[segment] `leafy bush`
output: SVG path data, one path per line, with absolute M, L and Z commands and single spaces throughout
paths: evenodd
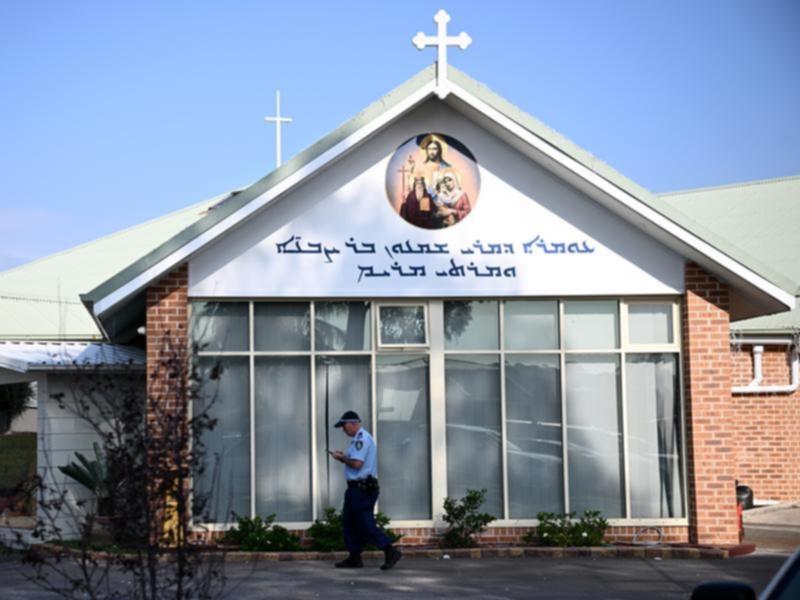
M 608 523 L 601 515 L 600 511 L 587 510 L 579 519 L 575 520 L 575 512 L 560 514 L 549 512 L 541 512 L 536 515 L 539 523 L 535 532 L 528 532 L 522 540 L 526 543 L 544 546 L 571 547 L 580 546 L 597 546 L 602 545 L 605 532 L 608 527 Z
M 487 525 L 496 518 L 492 515 L 487 513 L 479 513 L 478 510 L 485 500 L 486 489 L 480 490 L 467 490 L 467 495 L 459 500 L 446 497 L 443 505 L 445 512 L 443 519 L 448 525 L 442 541 L 443 548 L 458 548 L 473 547 L 477 545 L 474 536 L 485 530 Z
M 33 389 L 30 383 L 25 382 L 0 385 L 0 431 L 4 432 L 9 429 L 14 420 L 24 412 L 33 398 Z
M 223 543 L 239 546 L 239 550 L 260 552 L 265 551 L 293 551 L 300 550 L 300 542 L 299 538 L 280 525 L 274 525 L 275 514 L 272 514 L 263 519 L 259 515 L 253 518 L 247 517 L 239 517 L 236 524 L 232 529 L 228 530 L 222 539 Z
M 15 494 L 20 487 L 33 478 L 36 472 L 37 433 L 14 433 L 10 434 L 0 435 L 0 496 Z
M 315 520 L 309 529 L 307 534 L 311 537 L 312 543 L 312 547 L 316 550 L 324 552 L 329 552 L 344 549 L 345 547 L 341 520 L 341 516 L 335 508 L 329 507 L 325 509 L 325 515 L 323 521 Z
M 573 530 L 573 541 L 575 546 L 597 546 L 602 545 L 605 533 L 608 528 L 608 521 L 602 517 L 600 511 L 595 511 L 587 510 L 574 525 Z
M 106 460 L 98 443 L 94 442 L 93 447 L 95 456 L 95 460 L 90 460 L 80 452 L 75 453 L 80 463 L 71 462 L 66 466 L 57 467 L 61 472 L 87 488 L 96 496 L 98 504 L 97 508 L 99 516 L 109 516 L 112 511 L 111 503 L 114 495 L 114 489 Z
M 322 521 L 316 519 L 308 530 L 308 534 L 312 541 L 312 548 L 317 551 L 328 552 L 344 550 L 345 546 L 341 513 L 331 506 L 325 509 L 325 515 Z M 385 515 L 379 512 L 375 516 L 377 526 L 395 543 L 402 537 L 389 528 L 390 519 Z M 367 545 L 366 549 L 376 549 L 371 545 Z

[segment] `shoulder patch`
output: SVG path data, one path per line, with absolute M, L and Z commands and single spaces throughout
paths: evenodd
M 356 450 L 361 450 L 363 446 L 363 441 L 360 440 L 355 443 Z

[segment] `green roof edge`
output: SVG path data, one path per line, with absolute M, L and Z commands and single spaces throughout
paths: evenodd
M 454 67 L 449 67 L 449 77 L 457 84 L 548 143 L 566 154 L 674 223 L 704 240 L 732 259 L 758 274 L 786 292 L 795 295 L 797 288 L 796 283 L 777 272 L 765 263 L 741 250 L 717 234 L 711 231 L 685 213 L 668 204 L 657 195 L 631 180 L 606 163 L 534 117 L 514 105 L 483 84 L 474 80 Z
M 800 175 L 786 176 L 737 182 L 719 185 L 685 189 L 661 193 L 657 194 L 659 198 L 665 198 L 673 196 L 689 195 L 696 193 L 702 193 L 725 190 L 726 189 L 734 189 L 762 185 L 766 185 L 783 182 L 795 181 L 800 180 Z
M 147 254 L 89 292 L 80 296 L 83 302 L 91 304 L 105 297 L 209 229 L 305 166 L 362 127 L 430 82 L 435 79 L 435 66 L 429 66 L 366 108 L 329 134 L 299 153 L 290 160 L 246 188 L 224 200 L 206 216 Z
M 430 82 L 435 79 L 435 65 L 430 65 L 284 164 L 243 190 L 232 194 L 204 217 L 87 293 L 80 296 L 85 304 L 90 305 L 107 296 L 276 185 Z M 715 248 L 793 296 L 797 285 L 754 257 L 743 252 L 684 213 L 669 205 L 653 193 L 632 181 L 570 140 L 509 102 L 486 86 L 450 65 L 449 76 L 452 82 L 527 129 L 532 133 L 560 151 L 566 154 L 674 223 L 711 244 Z

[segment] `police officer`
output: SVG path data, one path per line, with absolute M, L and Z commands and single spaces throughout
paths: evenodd
M 365 544 L 370 541 L 384 551 L 385 563 L 380 567 L 383 571 L 390 569 L 401 559 L 401 552 L 393 546 L 388 536 L 377 527 L 374 515 L 374 509 L 379 493 L 377 474 L 377 449 L 374 439 L 361 425 L 360 417 L 353 411 L 346 411 L 334 427 L 343 429 L 344 433 L 352 438 L 346 451 L 337 450 L 330 453 L 335 459 L 345 464 L 345 475 L 347 483 L 342 514 L 342 519 L 345 544 L 349 552 L 349 557 L 335 564 L 336 568 L 363 568 L 361 553 Z

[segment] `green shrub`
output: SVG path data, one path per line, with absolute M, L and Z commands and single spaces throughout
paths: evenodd
M 550 512 L 541 512 L 536 515 L 539 523 L 535 532 L 529 532 L 522 538 L 525 543 L 543 546 L 569 547 L 582 546 L 597 546 L 602 545 L 605 533 L 608 527 L 608 523 L 601 515 L 600 511 L 587 510 L 579 519 L 575 520 L 575 513 L 558 514 Z
M 325 509 L 325 515 L 323 521 L 315 520 L 307 532 L 312 541 L 312 548 L 319 551 L 328 552 L 345 549 L 341 519 L 341 516 L 335 508 L 329 507 Z
M 71 462 L 67 465 L 57 467 L 61 472 L 85 487 L 93 493 L 97 499 L 97 516 L 109 516 L 113 513 L 112 502 L 114 495 L 114 487 L 106 459 L 98 443 L 93 442 L 94 460 L 90 460 L 80 452 L 75 453 L 80 463 Z
M 573 545 L 578 546 L 599 546 L 603 544 L 604 536 L 608 526 L 607 520 L 602 517 L 600 511 L 595 511 L 587 510 L 574 525 L 573 530 Z
M 487 525 L 495 519 L 493 515 L 486 513 L 479 513 L 478 510 L 485 500 L 486 489 L 480 490 L 467 490 L 467 495 L 459 500 L 446 497 L 443 505 L 445 512 L 443 519 L 448 525 L 441 544 L 446 548 L 460 548 L 473 547 L 477 545 L 474 536 L 485 530 Z
M 341 513 L 331 506 L 325 509 L 324 520 L 315 520 L 307 532 L 312 541 L 312 548 L 317 551 L 328 552 L 344 550 L 345 546 Z M 395 543 L 402 537 L 389 528 L 390 519 L 385 515 L 379 512 L 375 515 L 376 525 Z M 371 545 L 367 545 L 366 549 L 376 549 Z
M 247 517 L 238 517 L 236 526 L 226 532 L 222 539 L 223 543 L 238 546 L 240 550 L 257 552 L 272 551 L 296 551 L 301 549 L 299 538 L 280 525 L 274 525 L 275 514 L 272 514 L 263 519 L 259 515 L 253 518 Z
M 11 494 L 21 486 L 32 479 L 36 473 L 37 433 L 14 433 L 10 434 L 0 435 L 0 496 L 4 491 Z
M 32 387 L 30 383 L 25 382 L 0 385 L 0 432 L 4 432 L 10 428 L 14 420 L 26 410 L 34 396 Z

